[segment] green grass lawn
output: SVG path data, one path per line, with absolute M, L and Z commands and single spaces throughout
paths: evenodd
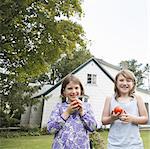
M 142 131 L 141 132 L 141 136 L 143 140 L 144 144 L 144 146 L 145 148 L 143 149 L 150 149 L 150 130 L 144 130 Z
M 50 149 L 51 143 L 52 145 L 53 137 L 52 135 L 48 136 L 49 135 L 45 135 L 43 136 L 27 136 L 16 138 L 0 138 L 0 149 Z M 146 149 L 150 149 L 150 131 L 141 131 L 141 135 L 144 142 L 145 148 Z M 103 139 L 104 139 L 105 143 L 107 143 L 107 139 L 108 131 L 103 131 L 105 132 L 100 132 Z
M 49 135 L 44 135 L 42 136 L 25 136 L 17 138 L 1 138 L 0 147 L 0 149 L 50 149 L 50 145 L 52 144 L 53 137 L 52 135 L 48 136 Z

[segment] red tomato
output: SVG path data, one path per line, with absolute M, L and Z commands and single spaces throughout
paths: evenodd
M 122 107 L 118 106 L 117 105 L 114 109 L 115 114 L 119 113 L 120 114 L 124 111 Z

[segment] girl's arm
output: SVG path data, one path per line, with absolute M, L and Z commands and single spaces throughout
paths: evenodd
M 132 122 L 136 124 L 146 124 L 148 121 L 148 115 L 143 99 L 140 97 L 142 96 L 136 95 L 137 102 L 139 113 L 139 117 L 133 117 Z
M 52 133 L 56 133 L 58 131 L 63 127 L 65 123 L 65 119 L 62 117 L 60 111 L 61 105 L 59 102 L 56 106 L 56 107 L 51 113 L 50 118 L 47 124 L 47 128 L 48 132 Z
M 102 114 L 102 119 L 101 120 L 103 125 L 107 125 L 112 123 L 117 119 L 119 118 L 118 114 L 113 113 L 115 112 L 111 113 L 110 111 L 110 107 L 111 97 L 106 97 L 104 106 Z
M 92 112 L 90 104 L 86 104 L 86 108 L 83 114 L 82 116 L 81 114 L 81 120 L 83 121 L 84 125 L 84 126 L 88 131 L 93 132 L 95 129 L 96 131 L 97 125 L 97 123 L 95 119 L 93 111 Z

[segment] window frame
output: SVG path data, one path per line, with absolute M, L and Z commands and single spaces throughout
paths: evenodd
M 89 74 L 88 72 L 87 77 L 87 84 L 96 85 L 97 83 L 97 75 L 95 74 Z

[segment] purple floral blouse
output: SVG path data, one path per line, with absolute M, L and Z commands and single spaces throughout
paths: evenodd
M 55 133 L 54 140 L 52 147 L 54 149 L 90 149 L 89 138 L 89 132 L 91 132 L 95 130 L 97 125 L 96 121 L 93 115 L 93 112 L 91 111 L 90 104 L 86 103 L 84 103 L 84 110 L 85 114 L 82 116 L 80 116 L 78 112 L 74 112 L 66 121 L 61 117 L 62 114 L 66 109 L 68 105 L 69 104 L 65 102 L 63 103 L 58 103 L 56 106 L 55 110 L 53 110 L 50 116 L 50 118 L 47 125 L 47 128 L 50 133 Z

